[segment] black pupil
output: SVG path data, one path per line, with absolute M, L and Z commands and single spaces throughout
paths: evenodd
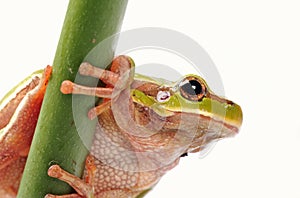
M 192 95 L 197 95 L 202 93 L 202 87 L 200 83 L 196 80 L 190 80 L 189 83 L 184 84 L 182 87 L 182 88 L 187 94 Z

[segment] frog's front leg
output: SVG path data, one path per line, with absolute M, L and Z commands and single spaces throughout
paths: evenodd
M 133 78 L 134 73 L 133 68 L 134 70 L 134 62 L 129 56 L 122 55 L 115 58 L 112 62 L 110 69 L 111 71 L 98 68 L 86 62 L 85 62 L 80 65 L 79 72 L 82 75 L 98 78 L 103 81 L 106 85 L 106 87 L 87 87 L 76 84 L 68 80 L 63 81 L 61 88 L 61 92 L 64 94 L 80 94 L 87 95 L 96 96 L 100 98 L 104 98 L 103 102 L 99 105 L 93 108 L 89 111 L 88 116 L 91 119 L 95 118 L 103 112 L 109 109 L 111 104 L 110 102 L 111 96 L 112 98 L 113 89 L 118 90 L 122 90 L 128 87 L 131 82 Z M 121 85 L 121 87 L 115 87 L 116 84 Z

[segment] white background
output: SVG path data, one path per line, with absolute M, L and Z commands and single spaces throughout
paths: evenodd
M 299 92 L 300 82 L 299 74 L 300 60 L 300 51 L 299 0 L 254 0 L 250 1 L 242 0 L 212 0 L 208 1 L 200 0 L 179 1 L 169 0 L 130 0 L 123 25 L 123 30 L 148 26 L 167 27 L 181 32 L 194 39 L 205 48 L 215 63 L 222 77 L 227 97 L 237 102 L 242 106 L 244 114 L 244 122 L 240 134 L 234 138 L 220 141 L 205 159 L 199 159 L 199 155 L 193 155 L 182 159 L 180 164 L 166 175 L 147 197 L 151 198 L 170 197 L 189 197 L 210 198 L 231 197 L 229 198 L 278 197 L 300 198 L 300 174 L 300 96 Z M 1 61 L 0 84 L 0 98 L 4 95 L 9 89 L 33 71 L 52 63 L 68 2 L 60 0 L 44 1 L 32 0 L 20 1 L 0 1 L 0 52 Z

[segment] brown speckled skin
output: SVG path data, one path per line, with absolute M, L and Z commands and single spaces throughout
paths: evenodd
M 115 196 L 109 195 L 113 191 L 118 191 L 123 193 L 125 197 L 135 197 L 134 195 L 140 194 L 141 192 L 154 186 L 163 175 L 177 164 L 179 159 L 171 160 L 170 164 L 161 165 L 159 161 L 153 161 L 156 159 L 150 159 L 151 156 L 140 156 L 135 153 L 138 152 L 142 152 L 154 150 L 158 145 L 154 143 L 155 136 L 148 138 L 139 138 L 126 133 L 117 126 L 113 116 L 112 111 L 106 111 L 99 116 L 99 125 L 97 126 L 93 146 L 89 157 L 93 159 L 96 170 L 92 181 L 96 197 L 113 197 Z M 173 135 L 165 133 L 165 143 L 170 140 Z M 163 157 L 167 158 L 169 156 L 165 153 L 160 153 L 160 155 L 157 159 Z M 159 164 L 150 166 L 147 160 Z M 124 196 L 118 195 L 119 198 Z M 152 145 L 148 143 L 153 143 Z M 158 137 L 162 138 L 163 136 Z
M 17 193 L 18 188 L 29 150 L 42 103 L 47 85 L 51 74 L 51 67 L 47 66 L 41 79 L 38 77 L 33 78 L 31 82 L 18 93 L 15 98 L 10 101 L 0 112 L 0 131 L 1 129 L 0 138 L 0 198 L 6 198 L 15 197 Z

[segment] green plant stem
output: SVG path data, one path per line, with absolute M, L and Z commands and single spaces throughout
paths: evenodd
M 87 115 L 87 111 L 91 107 L 90 103 L 91 97 L 85 96 L 74 96 L 80 98 L 80 103 L 76 106 L 79 119 L 73 120 L 72 96 L 60 93 L 60 85 L 62 81 L 68 79 L 72 81 L 75 79 L 78 68 L 80 64 L 92 48 L 105 38 L 118 32 L 120 29 L 128 0 L 70 0 L 63 27 L 60 39 L 53 64 L 53 72 L 46 93 L 28 158 L 19 190 L 18 197 L 23 198 L 27 197 L 34 198 L 40 198 L 44 196 L 48 193 L 57 194 L 68 194 L 73 190 L 65 183 L 53 178 L 48 177 L 47 172 L 50 165 L 54 164 L 58 164 L 71 173 L 81 177 L 84 167 L 84 162 L 85 158 L 88 153 L 88 147 L 91 143 L 95 125 L 95 121 L 88 120 Z M 80 130 L 85 132 L 86 147 L 83 143 L 78 134 L 76 126 L 82 127 Z M 110 59 L 113 57 L 113 53 L 112 46 L 108 46 L 108 51 L 103 58 Z M 92 83 L 90 80 L 87 84 Z

